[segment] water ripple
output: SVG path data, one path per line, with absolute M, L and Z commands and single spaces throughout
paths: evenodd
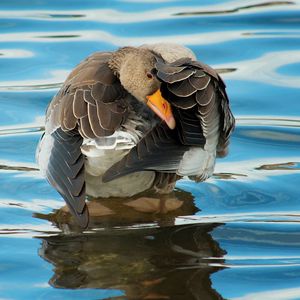
M 252 30 L 250 31 L 234 30 L 211 32 L 193 34 L 175 35 L 177 34 L 171 35 L 142 36 L 136 37 L 132 36 L 128 37 L 114 35 L 108 32 L 99 30 L 79 31 L 40 32 L 13 33 L 9 34 L 0 34 L 1 42 L 15 42 L 19 41 L 28 42 L 64 42 L 69 40 L 80 41 L 101 41 L 109 43 L 116 46 L 135 45 L 140 45 L 146 43 L 164 42 L 175 43 L 179 40 L 186 45 L 204 45 L 227 42 L 237 40 L 244 38 L 251 39 L 274 38 L 274 33 L 277 38 L 299 38 L 300 30 L 295 29 L 283 30 L 278 29 L 275 33 L 274 30 Z
M 4 127 L 6 128 L 0 127 L 0 136 L 3 135 L 15 135 L 33 133 L 40 132 L 44 131 L 44 127 L 43 125 L 39 126 L 28 126 L 25 125 L 21 127 L 12 126 L 10 127 Z
M 227 14 L 236 13 L 244 11 L 247 11 L 255 9 L 255 11 L 259 11 L 262 8 L 267 8 L 268 11 L 270 11 L 270 7 L 274 8 L 276 6 L 283 6 L 286 8 L 287 5 L 295 5 L 296 3 L 292 1 L 272 1 L 268 2 L 260 3 L 246 5 L 242 6 L 238 6 L 234 8 L 223 10 L 215 10 L 211 11 L 207 10 L 196 11 L 188 12 L 183 12 L 175 14 L 177 16 L 185 16 L 204 15 L 208 15 Z
M 278 69 L 286 65 L 300 63 L 300 51 L 280 51 L 276 52 L 270 52 L 260 57 L 254 59 L 241 61 L 233 62 L 219 66 L 217 67 L 224 68 L 234 68 L 236 71 L 224 74 L 224 77 L 229 79 L 242 80 L 262 82 L 268 84 L 286 87 L 300 88 L 300 76 L 283 75 L 278 72 Z
M 26 18 L 34 20 L 40 20 L 57 21 L 57 20 L 72 21 L 78 18 L 82 20 L 94 21 L 117 24 L 124 23 L 134 23 L 173 19 L 174 18 L 179 19 L 189 17 L 197 17 L 200 15 L 209 16 L 238 14 L 248 14 L 262 12 L 282 11 L 283 9 L 286 11 L 294 11 L 300 8 L 298 1 L 275 1 L 263 2 L 255 0 L 247 0 L 243 2 L 243 6 L 240 5 L 240 1 L 235 1 L 217 4 L 198 6 L 169 6 L 166 8 L 162 8 L 151 10 L 144 10 L 136 12 L 121 11 L 112 9 L 96 9 L 90 10 L 86 9 L 76 10 L 62 10 L 58 11 L 52 10 L 31 10 L 11 11 L 9 15 L 4 12 L 6 11 L 0 12 L 0 18 Z
M 7 58 L 26 58 L 33 57 L 34 55 L 34 53 L 30 51 L 26 50 L 18 49 L 0 49 L 0 59 Z
M 0 106 L 2 113 L 0 124 L 0 234 L 1 240 L 0 263 L 4 276 L 0 275 L 1 297 L 6 299 L 116 299 L 197 299 L 299 299 L 300 257 L 300 204 L 299 199 L 300 153 L 300 104 L 299 100 L 300 32 L 299 21 L 300 1 L 253 0 L 235 1 L 159 0 L 71 1 L 59 0 L 31 1 L 11 0 L 0 4 L 0 67 L 3 71 L 0 77 Z M 40 174 L 35 163 L 35 149 L 44 129 L 44 112 L 48 103 L 74 66 L 92 52 L 110 50 L 127 45 L 137 45 L 161 41 L 181 43 L 190 46 L 200 59 L 217 68 L 226 81 L 228 94 L 237 120 L 235 132 L 231 140 L 229 156 L 217 161 L 214 176 L 203 183 L 196 183 L 184 178 L 178 182 L 173 197 L 181 206 L 165 215 L 142 213 L 126 204 L 133 199 L 88 199 L 91 213 L 91 229 L 82 232 L 71 219 L 62 199 Z

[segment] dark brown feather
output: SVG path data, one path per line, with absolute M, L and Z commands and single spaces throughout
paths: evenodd
M 173 66 L 170 64 L 166 64 L 161 62 L 157 62 L 156 65 L 156 69 L 164 73 L 171 74 L 179 73 L 180 72 L 185 69 L 186 69 L 186 66 Z
M 90 117 L 86 116 L 82 118 L 80 118 L 80 124 L 79 124 L 81 131 L 84 135 L 85 137 L 90 138 L 94 138 L 96 137 L 91 128 L 90 121 L 89 123 L 89 118 Z
M 161 89 L 160 88 L 163 97 L 169 101 L 172 105 L 178 108 L 185 109 L 189 109 L 197 105 L 194 95 L 193 95 L 186 97 L 179 97 L 175 95 L 170 92 L 167 85 L 166 84 L 162 84 Z
M 102 84 L 107 85 L 109 86 L 114 84 L 114 83 L 118 84 L 117 81 L 118 81 L 116 76 L 114 74 L 109 67 L 107 63 L 103 64 L 102 64 L 98 67 L 94 78 L 100 81 Z
M 87 227 L 89 218 L 88 211 L 85 202 L 84 162 L 84 158 L 81 152 L 80 146 L 82 143 L 82 137 L 75 131 L 64 132 L 61 128 L 59 128 L 51 134 L 54 140 L 53 147 L 49 150 L 51 151 L 46 174 L 49 181 L 64 198 L 71 212 L 76 218 L 82 227 Z
M 88 115 L 86 104 L 83 100 L 85 92 L 83 89 L 77 89 L 75 92 L 73 106 L 73 112 L 74 116 L 78 119 Z
M 73 113 L 73 104 L 74 94 L 66 94 L 63 98 L 62 100 L 63 104 L 62 121 L 62 125 L 65 130 L 72 130 L 76 127 L 77 121 L 77 120 Z
M 111 57 L 111 53 L 95 53 L 80 64 L 72 71 L 58 94 L 53 100 L 48 110 L 48 114 L 52 114 L 54 109 L 60 116 L 57 120 L 59 124 L 53 124 L 53 127 L 61 126 L 64 131 L 73 130 L 78 126 L 78 131 L 85 137 L 91 138 L 104 136 L 113 134 L 113 132 L 119 128 L 126 118 L 127 114 L 127 104 L 123 99 L 127 94 L 121 85 L 118 79 L 108 65 L 109 58 Z
M 88 116 L 90 125 L 93 132 L 95 136 L 99 137 L 101 136 L 106 136 L 105 129 L 102 128 L 99 122 L 98 113 L 97 115 L 97 110 L 96 106 L 89 104 L 88 105 Z
M 217 148 L 217 153 L 218 157 L 223 157 L 227 155 L 229 142 L 230 137 L 235 127 L 235 120 L 229 106 L 229 102 L 225 89 L 222 89 L 220 93 L 223 97 L 222 96 L 221 107 L 221 129 L 219 141 Z
M 96 103 L 98 119 L 100 124 L 103 129 L 109 130 L 112 117 L 112 113 L 109 109 L 109 106 L 104 103 L 101 101 L 97 101 Z
M 124 100 L 126 99 L 127 95 L 123 98 L 115 101 L 116 102 L 110 103 L 105 104 L 108 105 L 110 111 L 114 112 L 114 113 L 122 115 L 124 117 L 126 117 L 128 114 L 128 103 Z M 131 99 L 133 96 L 130 95 Z M 135 100 L 136 102 L 136 99 Z
M 81 99 L 81 103 L 85 104 L 84 101 L 91 105 L 96 106 L 96 102 L 95 98 L 92 97 L 91 92 L 92 86 L 88 86 L 84 91 L 83 100 L 84 100 L 83 102 L 81 98 L 80 101 Z
M 103 101 L 108 102 L 106 101 L 110 102 L 116 99 L 119 95 L 120 94 L 118 94 L 114 96 L 114 88 L 111 86 L 98 82 L 92 86 L 91 94 L 94 99 L 100 99 Z
M 202 90 L 206 89 L 208 85 L 210 82 L 211 77 L 207 75 L 206 76 L 196 77 L 191 77 L 188 79 L 190 83 L 194 88 L 198 90 Z
M 197 69 L 195 75 L 194 73 L 194 77 L 202 77 L 206 76 L 206 73 L 202 70 Z
M 198 107 L 198 111 L 201 116 L 209 115 L 214 108 L 219 105 L 218 104 L 216 100 L 215 102 L 216 94 L 217 93 L 212 93 L 210 100 L 209 98 L 208 104 L 204 106 L 200 105 Z M 210 105 L 211 104 L 213 105 Z
M 205 145 L 206 141 L 204 134 L 203 136 L 203 131 L 200 119 L 197 112 L 197 107 L 193 107 L 193 108 L 188 110 L 174 109 L 174 114 L 177 121 L 178 131 L 180 140 L 182 144 L 189 146 L 199 146 L 201 147 Z
M 196 72 L 195 70 L 191 69 L 185 69 L 180 72 L 172 74 L 164 73 L 159 71 L 157 74 L 157 77 L 163 81 L 165 82 L 172 83 L 178 82 L 188 78 Z
M 174 95 L 173 97 L 172 104 L 176 107 L 182 109 L 190 109 L 194 107 L 198 103 L 195 100 L 194 95 L 188 96 L 190 97 L 178 97 Z
M 224 83 L 215 70 L 203 63 L 195 61 L 181 59 L 171 64 L 160 61 L 156 64 L 157 72 L 157 76 L 162 82 L 161 88 L 162 94 L 172 105 L 177 125 L 179 128 L 179 137 L 182 144 L 189 145 L 196 145 L 203 146 L 206 141 L 206 136 L 211 136 L 218 129 L 220 135 L 219 139 L 218 150 L 221 153 L 228 145 L 230 135 L 234 127 L 234 119 L 230 110 Z M 182 80 L 177 81 L 170 85 L 170 78 L 175 75 L 177 79 L 181 78 L 179 74 L 191 69 L 195 72 L 186 78 L 185 74 L 182 74 Z
M 181 67 L 185 65 L 189 65 L 192 61 L 191 58 L 187 57 L 183 57 L 181 58 L 180 58 L 177 60 L 169 64 L 170 66 Z
M 219 81 L 220 78 L 217 72 L 211 67 L 199 61 L 195 61 L 191 62 L 191 66 L 192 65 L 195 67 L 199 68 L 199 69 L 204 71 L 204 72 L 212 77 L 218 81 Z
M 115 113 L 111 110 L 110 112 L 111 114 L 111 118 L 109 126 L 109 128 L 113 128 L 116 129 L 120 127 L 124 120 L 123 118 L 123 114 Z
M 190 83 L 188 79 L 185 80 L 171 84 L 168 84 L 168 89 L 174 94 L 179 97 L 186 97 L 190 96 L 195 93 L 196 93 L 197 89 L 194 88 Z
M 209 84 L 206 89 L 198 91 L 197 90 L 196 96 L 196 100 L 199 105 L 204 106 L 208 105 L 209 101 L 212 99 L 212 95 L 215 93 L 215 89 L 213 84 Z

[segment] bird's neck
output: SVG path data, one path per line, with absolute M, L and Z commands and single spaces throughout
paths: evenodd
M 114 52 L 111 57 L 108 63 L 109 66 L 112 71 L 113 69 L 114 74 L 117 76 L 119 76 L 122 65 L 124 65 L 124 63 L 130 54 L 131 55 L 135 55 L 138 51 L 138 49 L 133 47 L 123 47 Z

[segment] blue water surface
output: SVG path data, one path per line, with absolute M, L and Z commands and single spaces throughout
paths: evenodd
M 300 0 L 285 1 L 177 0 L 154 1 L 142 0 L 74 0 L 2 0 L 0 4 L 0 268 L 0 300 L 55 299 L 178 299 L 300 299 L 300 188 Z M 155 42 L 176 42 L 190 47 L 199 59 L 219 70 L 226 83 L 232 109 L 237 121 L 236 129 L 231 140 L 230 153 L 226 158 L 218 159 L 213 177 L 203 183 L 196 183 L 184 178 L 178 182 L 175 196 L 184 204 L 168 216 L 151 215 L 124 208 L 122 200 L 101 203 L 117 213 L 101 218 L 93 229 L 84 233 L 74 230 L 61 208 L 65 203 L 39 173 L 35 160 L 35 150 L 43 130 L 45 109 L 72 68 L 92 52 L 113 50 L 121 46 L 136 45 Z

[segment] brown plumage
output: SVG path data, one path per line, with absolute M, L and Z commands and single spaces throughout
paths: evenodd
M 212 174 L 216 154 L 222 156 L 226 155 L 230 135 L 234 127 L 234 119 L 230 110 L 224 83 L 215 70 L 196 60 L 190 50 L 179 46 L 173 47 L 171 57 L 166 46 L 152 45 L 139 48 L 126 47 L 114 52 L 95 53 L 79 64 L 70 74 L 61 89 L 53 99 L 48 108 L 46 118 L 46 130 L 38 150 L 38 159 L 41 167 L 50 182 L 64 198 L 81 225 L 85 227 L 88 222 L 88 214 L 85 204 L 86 184 L 89 193 L 95 196 L 114 196 L 133 195 L 147 189 L 153 189 L 161 193 L 170 192 L 178 178 L 187 175 L 202 181 Z M 163 98 L 169 102 L 176 122 L 176 129 L 169 129 L 170 124 L 160 120 L 146 105 L 147 98 L 159 89 Z

